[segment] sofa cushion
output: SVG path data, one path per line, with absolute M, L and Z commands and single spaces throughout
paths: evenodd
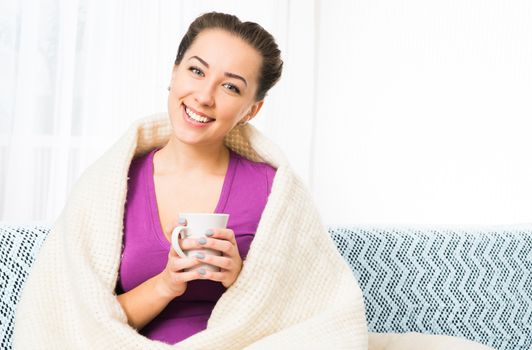
M 415 332 L 459 336 L 502 350 L 532 350 L 532 225 L 521 226 L 481 227 L 380 227 L 376 226 L 338 227 L 329 230 L 340 252 L 349 264 L 363 291 L 369 330 L 373 332 L 385 332 L 396 333 Z M 15 310 L 22 288 L 35 257 L 49 231 L 47 226 L 21 226 L 0 224 L 0 313 L 1 349 L 10 350 Z
M 502 350 L 532 350 L 532 225 L 476 227 L 387 227 L 363 226 L 347 228 L 331 228 L 330 232 L 340 252 L 350 265 L 363 291 L 369 331 L 376 332 L 416 332 L 460 336 Z
M 28 226 L 0 225 L 0 319 L 1 349 L 11 349 L 11 344 L 14 326 L 14 322 L 15 306 L 17 305 L 22 287 L 27 278 L 30 269 L 34 261 L 35 257 L 45 238 L 49 230 L 46 226 Z

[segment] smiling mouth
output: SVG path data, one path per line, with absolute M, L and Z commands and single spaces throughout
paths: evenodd
M 196 113 L 191 109 L 187 106 L 183 104 L 185 111 L 185 112 L 189 118 L 197 122 L 202 123 L 206 123 L 213 122 L 215 119 L 200 115 Z

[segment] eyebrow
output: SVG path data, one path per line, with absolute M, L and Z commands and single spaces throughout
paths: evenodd
M 228 77 L 238 79 L 242 81 L 247 86 L 248 85 L 246 80 L 241 76 L 234 73 L 226 72 L 223 74 Z M 205 66 L 208 68 L 209 68 L 209 64 L 204 60 L 201 58 L 197 56 L 193 56 L 188 59 L 195 59 L 199 61 Z

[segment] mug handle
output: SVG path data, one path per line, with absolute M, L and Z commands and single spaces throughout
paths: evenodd
M 180 235 L 183 240 L 185 238 L 184 231 L 185 231 L 187 227 L 185 226 L 177 226 L 172 232 L 171 239 L 173 248 L 176 252 L 181 258 L 185 258 L 187 257 L 185 253 L 184 253 L 179 245 L 178 239 Z

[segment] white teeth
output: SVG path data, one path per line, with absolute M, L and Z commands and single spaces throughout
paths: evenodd
M 188 116 L 192 119 L 199 122 L 206 123 L 210 121 L 211 119 L 201 116 L 195 113 L 187 107 L 186 106 L 185 110 Z

